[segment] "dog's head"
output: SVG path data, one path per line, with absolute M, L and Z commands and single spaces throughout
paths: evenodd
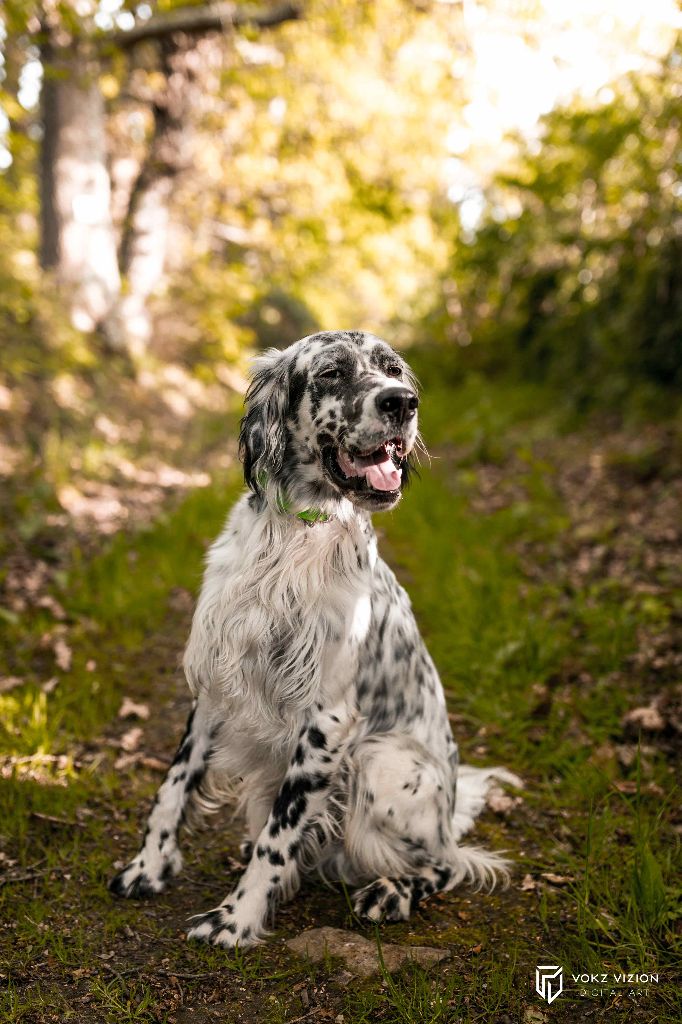
M 256 360 L 252 382 L 246 395 L 246 413 L 241 424 L 240 447 L 246 482 L 258 495 L 274 491 L 285 505 L 295 511 L 313 506 L 331 513 L 343 498 L 368 511 L 391 509 L 399 500 L 409 472 L 409 457 L 417 438 L 417 384 L 406 362 L 381 339 L 365 332 L 338 332 L 312 334 L 283 351 L 271 350 Z

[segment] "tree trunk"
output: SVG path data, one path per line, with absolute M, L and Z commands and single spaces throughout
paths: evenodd
M 39 182 L 41 227 L 39 257 L 41 266 L 47 270 L 57 267 L 59 260 L 59 227 L 57 213 L 55 191 L 55 171 L 57 146 L 59 135 L 57 108 L 57 86 L 54 74 L 50 74 L 54 61 L 53 48 L 46 35 L 46 41 L 41 47 L 41 58 L 44 74 L 40 98 L 41 104 L 42 138 L 39 157 Z
M 184 35 L 175 34 L 159 39 L 161 66 L 165 82 L 164 90 L 153 103 L 154 127 L 148 151 L 133 188 L 121 243 L 120 266 L 128 284 L 119 308 L 127 345 L 131 351 L 142 352 L 150 339 L 152 326 L 148 300 L 162 281 L 166 256 L 169 224 L 169 205 L 178 175 L 191 164 L 192 112 L 200 103 L 196 81 L 199 59 L 194 42 Z
M 84 331 L 96 330 L 111 313 L 121 291 L 114 231 L 110 211 L 110 182 L 106 160 L 105 111 L 94 64 L 78 46 L 68 56 L 62 49 L 56 57 L 48 43 L 44 48 L 48 58 L 44 66 L 45 81 L 42 93 L 43 146 L 40 164 L 41 180 L 42 266 L 55 268 L 59 288 L 69 297 L 74 325 Z
M 47 17 L 41 26 L 44 79 L 41 94 L 42 143 L 40 161 L 41 234 L 40 251 L 41 266 L 54 270 L 61 290 L 67 295 L 74 325 L 84 331 L 101 328 L 112 346 L 143 350 L 152 331 L 147 301 L 162 279 L 168 235 L 169 202 L 177 175 L 188 163 L 189 113 L 196 97 L 197 59 L 193 49 L 198 39 L 209 32 L 224 32 L 241 25 L 269 28 L 301 16 L 297 5 L 287 2 L 262 7 L 224 2 L 180 8 L 158 14 L 127 32 L 117 32 L 98 42 L 73 39 L 70 44 L 58 46 Z M 110 179 L 106 161 L 105 107 L 98 80 L 101 62 L 113 50 L 131 50 L 143 40 L 157 41 L 161 54 L 167 89 L 154 105 L 154 130 L 150 149 L 133 190 L 121 248 L 120 270 L 110 206 Z M 128 280 L 126 292 L 121 296 L 121 270 Z

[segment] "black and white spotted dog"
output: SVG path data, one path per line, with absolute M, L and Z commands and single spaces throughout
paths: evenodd
M 460 767 L 438 674 L 420 636 L 407 595 L 379 555 L 370 515 L 398 504 L 417 437 L 417 388 L 409 367 L 383 340 L 363 332 L 328 332 L 307 337 L 283 351 L 272 350 L 257 360 L 239 440 L 249 492 L 239 500 L 208 556 L 206 572 L 183 664 L 195 701 L 177 755 L 155 799 L 139 854 L 109 883 L 113 893 L 131 898 L 158 894 L 182 866 L 177 834 L 188 812 L 215 807 L 233 795 L 246 816 L 248 864 L 235 890 L 216 908 L 194 918 L 188 937 L 228 947 L 253 945 L 263 934 L 278 901 L 292 897 L 304 872 L 314 870 L 356 886 L 354 909 L 372 921 L 405 919 L 422 898 L 466 881 L 481 887 L 507 871 L 500 856 L 457 843 L 483 805 L 491 777 L 518 781 L 504 771 Z

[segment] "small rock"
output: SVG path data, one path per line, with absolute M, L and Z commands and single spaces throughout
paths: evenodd
M 524 1018 L 524 1024 L 541 1024 L 547 1020 L 546 1015 L 541 1011 L 533 1007 L 529 1007 L 525 1009 Z
M 335 956 L 342 959 L 351 973 L 358 977 L 368 977 L 380 970 L 377 947 L 375 943 L 355 933 L 330 927 L 323 927 L 306 931 L 285 943 L 293 952 L 301 956 L 307 956 L 314 961 L 322 961 L 326 955 Z M 448 950 L 437 948 L 389 944 L 382 944 L 382 954 L 387 971 L 396 971 L 404 962 L 412 960 L 424 966 L 447 958 L 450 954 Z

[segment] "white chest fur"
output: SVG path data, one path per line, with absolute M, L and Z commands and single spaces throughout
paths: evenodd
M 184 660 L 186 674 L 193 692 L 209 690 L 212 701 L 249 717 L 251 727 L 262 735 L 277 733 L 285 744 L 304 711 L 321 698 L 327 705 L 339 696 L 356 673 L 358 652 L 370 626 L 372 574 L 376 563 L 376 541 L 368 517 L 355 516 L 309 527 L 293 516 L 269 512 L 254 513 L 245 497 L 235 507 L 224 530 L 210 550 L 203 586 Z

